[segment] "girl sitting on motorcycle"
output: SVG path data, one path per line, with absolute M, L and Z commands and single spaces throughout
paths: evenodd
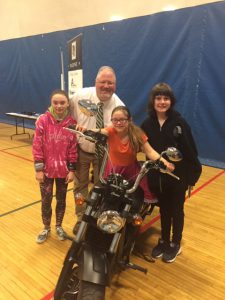
M 145 153 L 147 157 L 151 160 L 155 160 L 160 159 L 170 171 L 174 171 L 174 165 L 169 162 L 162 157 L 160 157 L 160 154 L 153 149 L 148 142 L 148 138 L 139 127 L 138 127 L 132 122 L 132 118 L 130 112 L 128 108 L 124 106 L 118 106 L 112 111 L 111 118 L 112 126 L 100 129 L 95 129 L 92 131 L 98 131 L 108 136 L 109 157 L 108 161 L 106 165 L 104 176 L 107 177 L 111 173 L 117 173 L 123 175 L 124 179 L 135 181 L 136 177 L 140 170 L 140 165 L 137 159 L 137 153 L 141 151 Z M 144 192 L 144 197 L 146 202 L 151 203 L 157 202 L 157 200 L 153 194 L 149 190 L 146 176 L 141 180 L 140 185 Z

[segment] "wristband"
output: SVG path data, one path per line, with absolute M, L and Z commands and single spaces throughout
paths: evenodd
M 34 166 L 36 172 L 43 171 L 44 169 L 44 163 L 42 162 L 36 162 L 35 161 Z

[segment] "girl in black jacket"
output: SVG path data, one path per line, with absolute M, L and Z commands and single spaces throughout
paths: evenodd
M 201 165 L 198 159 L 198 155 L 195 143 L 189 126 L 179 113 L 173 109 L 176 101 L 175 97 L 171 88 L 167 83 L 160 83 L 154 86 L 150 94 L 148 109 L 148 117 L 143 123 L 141 127 L 149 138 L 149 142 L 154 149 L 160 153 L 170 147 L 176 147 L 183 154 L 183 159 L 179 162 L 175 162 L 175 168 L 174 172 L 180 179 L 179 181 L 172 177 L 154 170 L 150 171 L 148 175 L 148 180 L 151 191 L 155 193 L 159 200 L 161 220 L 161 237 L 158 242 L 157 246 L 152 249 L 152 256 L 156 258 L 163 257 L 164 262 L 173 262 L 177 255 L 181 253 L 181 242 L 184 223 L 184 208 L 185 194 L 187 189 L 191 189 L 199 179 L 202 169 Z

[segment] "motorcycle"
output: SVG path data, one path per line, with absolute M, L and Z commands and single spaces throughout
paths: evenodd
M 145 216 L 148 212 L 150 205 L 144 202 L 143 190 L 139 186 L 140 181 L 150 169 L 155 169 L 168 174 L 178 179 L 174 174 L 168 171 L 160 160 L 154 161 L 148 160 L 143 163 L 134 183 L 124 179 L 122 175 L 118 174 L 111 174 L 105 179 L 103 175 L 106 162 L 108 158 L 107 141 L 107 137 L 101 133 L 88 130 L 83 133 L 77 131 L 73 128 L 68 128 L 73 133 L 80 134 L 88 140 L 95 143 L 99 147 L 103 147 L 105 152 L 99 176 L 100 179 L 99 184 L 95 185 L 90 192 L 87 201 L 87 206 L 77 233 L 75 237 L 66 236 L 72 243 L 65 258 L 61 272 L 55 289 L 54 296 L 54 300 L 91 300 L 101 300 L 105 299 L 105 292 L 106 286 L 109 286 L 113 276 L 116 272 L 128 269 L 128 268 L 147 273 L 147 269 L 135 264 L 130 261 L 131 254 L 134 247 L 136 234 Z M 169 148 L 160 155 L 166 154 L 171 160 L 180 160 L 180 155 L 175 148 Z

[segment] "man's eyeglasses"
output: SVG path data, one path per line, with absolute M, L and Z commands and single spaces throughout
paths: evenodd
M 127 119 L 120 119 L 112 118 L 111 120 L 113 124 L 119 124 L 117 123 L 124 124 L 129 120 Z
M 115 85 L 115 82 L 107 81 L 95 81 L 99 84 L 102 85 L 106 85 L 111 86 Z

